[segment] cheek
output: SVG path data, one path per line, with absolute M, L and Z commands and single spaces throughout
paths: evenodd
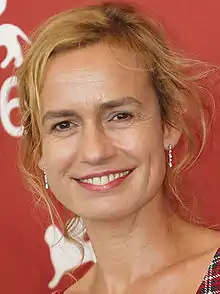
M 53 173 L 67 169 L 73 162 L 75 158 L 76 152 L 76 145 L 74 141 L 73 141 L 70 136 L 69 138 L 63 138 L 48 140 L 46 139 L 43 143 L 43 153 L 45 165 L 49 170 Z
M 123 150 L 129 154 L 134 156 L 135 158 L 139 158 L 141 162 L 144 158 L 146 159 L 153 156 L 156 161 L 157 157 L 161 160 L 164 156 L 163 136 L 161 126 L 158 124 L 151 125 L 150 124 L 146 125 L 141 125 L 127 129 L 122 131 L 114 132 L 111 137 L 112 141 L 115 141 L 118 148 Z

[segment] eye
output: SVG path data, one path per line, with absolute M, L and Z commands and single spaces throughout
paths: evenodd
M 113 116 L 111 120 L 114 121 L 125 121 L 129 120 L 133 118 L 133 115 L 131 113 L 125 112 L 120 112 Z
M 63 121 L 61 122 L 60 122 L 56 124 L 53 127 L 52 125 L 52 130 L 55 131 L 60 132 L 68 130 L 74 126 L 78 126 L 77 125 L 70 121 Z

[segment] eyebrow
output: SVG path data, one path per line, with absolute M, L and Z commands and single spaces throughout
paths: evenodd
M 142 105 L 141 101 L 129 96 L 127 96 L 120 99 L 108 101 L 100 105 L 100 108 L 104 110 L 107 110 L 115 108 L 122 106 L 128 105 L 132 105 L 140 106 Z M 80 119 L 80 117 L 77 113 L 76 111 L 68 109 L 60 109 L 62 110 L 52 111 L 48 111 L 44 114 L 42 119 L 42 123 L 45 124 L 46 121 L 53 120 L 57 118 L 60 118 L 75 117 L 79 119 Z
M 43 115 L 42 121 L 43 125 L 48 121 L 53 120 L 59 118 L 64 118 L 75 117 L 80 118 L 78 114 L 73 110 L 67 109 L 62 109 L 64 110 L 48 111 Z
M 106 102 L 102 104 L 101 103 L 101 108 L 105 110 L 106 110 L 122 106 L 128 105 L 132 105 L 133 103 L 133 105 L 142 106 L 141 101 L 138 100 L 130 96 L 128 96 L 121 98 L 122 99 L 113 100 Z

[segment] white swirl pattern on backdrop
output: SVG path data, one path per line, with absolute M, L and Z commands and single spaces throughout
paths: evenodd
M 58 227 L 51 225 L 45 230 L 45 241 L 48 246 L 50 251 L 51 263 L 54 269 L 54 276 L 48 285 L 49 288 L 53 288 L 57 286 L 65 272 L 78 265 L 80 258 L 80 254 L 74 245 L 64 238 L 63 237 Z M 0 27 L 0 46 L 4 46 L 7 51 L 6 57 L 4 59 L 0 64 L 0 70 L 4 70 L 13 62 L 14 68 L 18 68 L 23 62 L 23 54 L 21 45 L 18 39 L 18 37 L 22 38 L 25 42 L 29 43 L 30 42 L 27 35 L 17 26 L 13 24 L 2 24 Z M 9 97 L 11 92 L 17 85 L 17 77 L 12 75 L 7 78 L 6 79 L 1 86 L 0 91 L 0 120 L 5 131 L 12 137 L 21 137 L 23 129 L 22 126 L 15 126 L 11 120 L 11 114 L 13 110 L 19 107 L 19 98 L 16 97 L 11 99 Z M 83 262 L 95 261 L 95 257 L 90 242 L 85 242 L 85 256 Z M 7 7 L 7 0 L 0 0 L 0 15 L 3 14 Z

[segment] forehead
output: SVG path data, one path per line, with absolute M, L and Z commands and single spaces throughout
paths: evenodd
M 145 104 L 146 95 L 150 98 L 152 91 L 152 87 L 142 61 L 138 58 L 136 54 L 121 48 L 111 48 L 107 45 L 103 44 L 98 44 L 84 49 L 70 51 L 53 56 L 49 61 L 46 68 L 43 88 L 41 94 L 41 115 L 43 115 L 46 111 L 71 108 L 78 112 L 92 111 L 93 108 L 107 102 L 129 96 L 134 97 Z
M 141 75 L 146 79 L 146 72 L 142 60 L 134 52 L 130 52 L 123 48 L 110 47 L 109 45 L 101 43 L 78 50 L 74 50 L 57 54 L 50 59 L 46 67 L 46 71 L 44 83 L 44 88 L 48 86 L 49 83 L 66 82 L 70 82 L 74 85 L 78 85 L 85 81 L 90 82 L 103 82 L 107 80 L 105 79 L 110 77 L 109 82 L 114 82 L 120 78 L 134 78 Z

